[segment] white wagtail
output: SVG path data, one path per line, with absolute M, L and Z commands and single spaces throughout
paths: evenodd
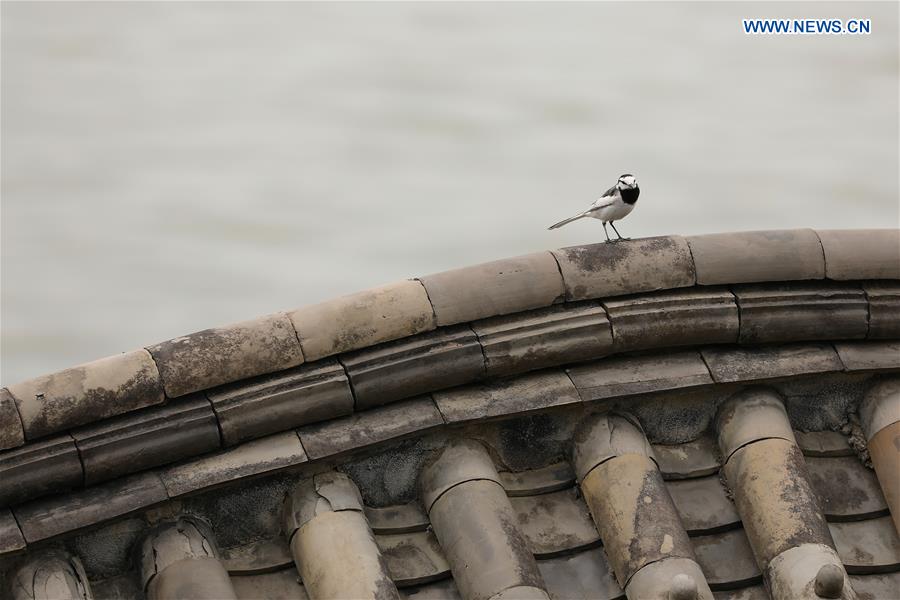
M 632 174 L 623 174 L 618 179 L 616 185 L 610 188 L 585 211 L 574 216 L 563 220 L 549 227 L 550 230 L 559 228 L 573 221 L 586 217 L 596 218 L 602 221 L 607 242 L 630 239 L 622 237 L 615 227 L 614 222 L 627 216 L 634 208 L 640 192 L 636 179 Z M 610 240 L 606 227 L 607 223 L 611 224 L 619 240 Z

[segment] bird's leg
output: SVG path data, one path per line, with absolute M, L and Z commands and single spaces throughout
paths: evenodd
M 614 222 L 610 222 L 610 224 L 613 228 L 615 232 L 618 236 L 620 240 L 625 240 L 627 241 L 631 239 L 629 238 L 625 238 L 621 236 L 621 235 L 615 227 Z
M 607 229 L 607 224 L 604 220 L 602 223 L 606 237 L 606 243 L 609 243 L 613 241 L 609 237 Z

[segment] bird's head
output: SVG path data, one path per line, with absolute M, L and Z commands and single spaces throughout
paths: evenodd
M 617 186 L 620 190 L 625 189 L 636 189 L 638 186 L 636 179 L 632 174 L 622 174 L 618 179 Z

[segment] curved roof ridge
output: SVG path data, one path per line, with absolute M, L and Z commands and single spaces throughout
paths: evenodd
M 472 374 L 490 368 L 477 325 L 474 334 L 469 323 L 557 306 L 572 307 L 574 302 L 715 285 L 814 280 L 900 280 L 900 229 L 826 230 L 798 229 L 646 238 L 628 242 L 583 245 L 489 262 L 390 284 L 318 304 L 221 327 L 209 329 L 8 386 L 0 391 L 0 448 L 12 448 L 34 439 L 164 402 L 168 399 L 338 356 L 343 361 L 386 343 L 399 344 L 391 349 L 397 356 L 443 348 L 468 362 Z M 877 290 L 881 302 L 895 306 L 900 293 L 893 284 Z M 887 314 L 881 337 L 898 337 L 891 315 Z M 592 316 L 595 330 L 602 330 L 607 311 L 604 307 Z M 873 336 L 853 331 L 841 333 L 846 338 Z M 858 301 L 867 302 L 866 292 L 857 290 Z M 724 309 L 736 315 L 736 303 Z M 480 354 L 488 365 L 477 366 Z M 610 338 L 617 338 L 613 322 Z

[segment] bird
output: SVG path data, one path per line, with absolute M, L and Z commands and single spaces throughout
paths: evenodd
M 549 230 L 557 229 L 571 222 L 586 217 L 596 218 L 602 221 L 607 243 L 631 239 L 622 237 L 616 228 L 614 222 L 622 219 L 632 212 L 638 199 L 640 192 L 638 184 L 634 175 L 627 173 L 619 177 L 616 184 L 610 188 L 585 211 L 574 216 L 563 220 L 550 226 Z M 611 241 L 606 227 L 608 223 L 612 226 L 619 239 Z

